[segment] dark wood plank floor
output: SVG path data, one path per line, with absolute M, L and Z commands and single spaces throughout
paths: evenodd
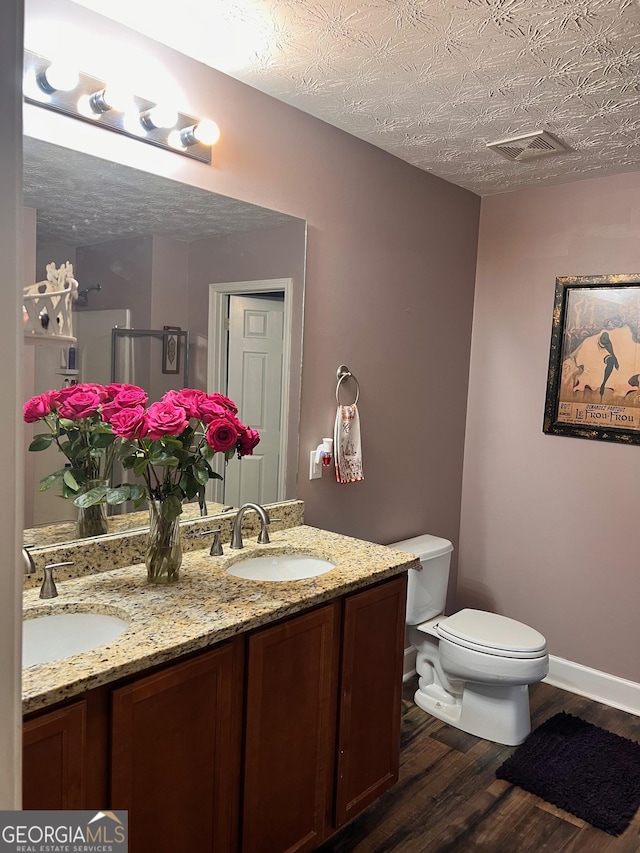
M 466 734 L 437 720 L 418 709 L 411 700 L 417 684 L 414 680 L 407 683 L 404 691 L 400 778 L 396 786 L 320 848 L 321 853 L 474 853 L 618 853 L 640 853 L 640 810 L 623 836 L 613 837 L 532 795 L 495 777 L 496 770 L 515 748 L 498 745 Z M 616 733 L 640 742 L 640 718 L 541 683 L 530 687 L 533 728 L 562 709 Z

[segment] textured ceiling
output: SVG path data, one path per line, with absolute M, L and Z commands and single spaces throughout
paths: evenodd
M 482 195 L 520 188 L 640 169 L 640 0 L 350 0 L 135 0 L 74 0 L 115 19 L 378 146 L 427 171 Z M 525 163 L 512 163 L 486 148 L 486 143 L 539 130 L 551 131 L 572 150 Z M 245 47 L 245 57 L 222 50 L 223 45 Z
M 38 241 L 62 242 L 68 245 L 86 245 L 118 238 L 152 234 L 190 241 L 215 235 L 277 227 L 292 221 L 292 217 L 123 166 L 26 137 L 24 141 L 24 204 L 37 210 Z

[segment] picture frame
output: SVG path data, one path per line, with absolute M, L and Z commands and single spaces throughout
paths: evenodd
M 180 371 L 180 335 L 170 333 L 175 332 L 181 332 L 181 326 L 168 326 L 163 326 L 162 365 L 162 374 L 178 374 Z
M 570 276 L 556 278 L 555 293 L 543 432 L 552 435 L 640 444 L 640 274 L 630 275 Z

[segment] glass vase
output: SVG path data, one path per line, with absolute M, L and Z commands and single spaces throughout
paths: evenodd
M 107 506 L 105 502 L 101 502 L 90 506 L 78 508 L 78 516 L 76 526 L 78 538 L 87 538 L 107 534 L 109 531 L 107 513 Z M 109 486 L 109 480 L 89 480 L 86 485 L 86 491 L 96 488 Z
M 150 522 L 148 543 L 145 560 L 148 581 L 157 584 L 168 584 L 177 581 L 182 560 L 182 550 L 180 532 L 179 516 L 170 520 L 163 515 L 163 505 L 161 501 L 149 500 L 149 518 Z

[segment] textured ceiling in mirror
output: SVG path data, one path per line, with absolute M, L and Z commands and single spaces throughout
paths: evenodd
M 219 195 L 197 188 L 29 138 L 24 138 L 24 204 L 38 210 L 38 240 L 46 242 L 61 242 L 74 246 L 87 245 L 123 237 L 151 234 L 189 241 L 220 234 L 277 227 L 293 220 L 289 216 Z
M 368 141 L 425 170 L 483 195 L 525 187 L 640 169 L 640 0 L 342 0 L 189 0 L 187 6 L 164 0 L 110 0 L 76 0 L 272 95 Z M 573 151 L 525 163 L 512 163 L 484 147 L 488 142 L 545 129 L 560 137 Z M 226 44 L 253 45 L 251 54 L 240 68 L 217 53 L 216 38 L 224 30 Z

